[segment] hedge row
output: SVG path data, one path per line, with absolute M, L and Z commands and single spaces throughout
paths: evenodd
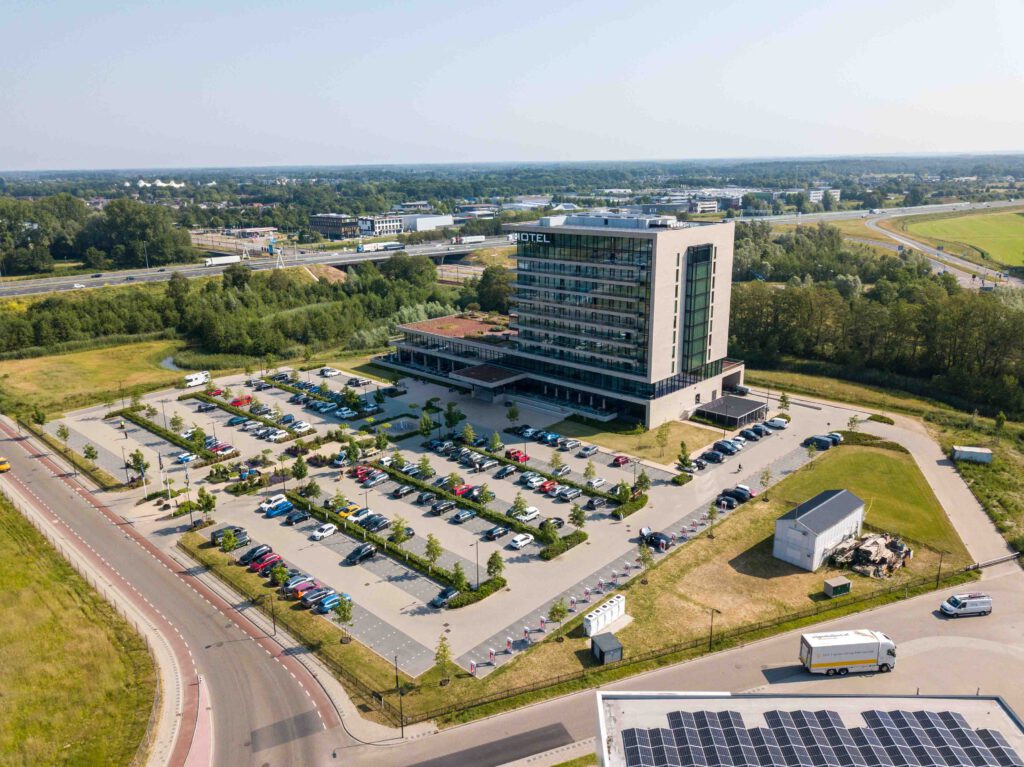
M 909 453 L 908 449 L 898 443 L 888 440 L 883 439 L 874 435 L 857 432 L 847 431 L 841 431 L 840 433 L 843 437 L 843 442 L 838 446 L 853 445 L 861 445 L 891 450 L 896 452 Z
M 107 491 L 118 491 L 131 489 L 130 487 L 119 481 L 103 469 L 89 461 L 72 449 L 67 448 L 54 437 L 43 429 L 33 424 L 18 418 L 18 422 L 38 438 L 71 463 L 98 486 Z
M 288 491 L 286 495 L 296 507 L 307 511 L 322 522 L 331 522 L 355 538 L 360 537 L 364 540 L 375 544 L 381 553 L 404 564 L 426 576 L 453 588 L 457 588 L 452 571 L 432 564 L 423 557 L 404 548 L 380 535 L 368 531 L 358 525 L 340 517 L 336 513 L 317 506 L 294 491 Z M 480 600 L 505 586 L 505 580 L 499 577 L 482 582 L 476 592 L 466 591 L 466 595 L 471 594 L 475 597 L 455 606 L 463 606 Z
M 588 534 L 581 530 L 576 530 L 569 534 L 544 547 L 540 552 L 541 559 L 547 560 L 551 560 L 568 550 L 584 542 L 588 539 Z
M 692 475 L 686 472 L 681 472 L 672 478 L 672 483 L 678 486 L 683 486 L 689 483 L 693 479 Z
M 507 583 L 503 577 L 497 576 L 481 583 L 477 590 L 465 590 L 448 602 L 449 609 L 457 609 L 477 602 L 506 587 Z
M 878 414 L 870 414 L 866 420 L 880 423 L 890 425 L 894 425 L 895 421 L 890 417 L 884 415 Z
M 195 453 L 203 459 L 198 465 L 203 466 L 221 461 L 233 456 L 237 455 L 237 450 L 228 455 L 218 455 L 204 448 L 199 447 L 175 433 L 158 425 L 128 408 L 122 410 L 114 411 L 107 417 L 124 418 L 169 442 L 180 447 L 185 451 Z
M 213 404 L 219 408 L 234 415 L 244 417 L 248 419 L 259 421 L 266 426 L 282 429 L 288 432 L 288 438 L 280 441 L 278 444 L 294 439 L 297 435 L 293 430 L 280 425 L 273 420 L 249 412 L 206 394 L 198 392 L 191 392 L 179 396 L 177 400 L 182 401 L 189 399 L 196 399 L 208 403 Z
M 406 484 L 424 491 L 428 491 L 437 495 L 439 499 L 446 499 L 454 501 L 457 505 L 475 511 L 480 516 L 499 525 L 508 527 L 519 533 L 537 534 L 538 530 L 497 512 L 481 503 L 469 500 L 455 494 L 441 487 L 437 487 L 419 479 L 411 477 L 392 467 L 385 466 L 375 463 L 374 467 L 385 472 L 393 479 L 401 483 Z
M 625 503 L 619 505 L 612 513 L 620 520 L 642 509 L 648 503 L 648 495 L 642 494 Z

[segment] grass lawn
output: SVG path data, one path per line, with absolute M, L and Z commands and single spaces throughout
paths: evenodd
M 0 557 L 10 565 L 0 597 L 0 645 L 3 649 L 0 677 L 0 763 L 15 765 L 100 765 L 128 764 L 145 735 L 156 692 L 155 667 L 144 642 L 4 498 L 0 498 Z
M 516 249 L 515 245 L 504 247 L 498 247 L 478 249 L 473 251 L 464 259 L 466 263 L 474 263 L 486 266 L 497 265 L 509 268 L 514 267 L 516 262 L 515 257 Z
M 1024 266 L 1024 210 L 1019 209 L 1011 211 L 1001 209 L 996 211 L 977 211 L 899 218 L 893 222 L 895 227 L 932 245 L 982 264 L 993 261 L 1008 266 Z
M 137 386 L 170 385 L 180 382 L 182 374 L 159 366 L 160 361 L 185 347 L 183 341 L 157 340 L 102 348 L 64 354 L 0 362 L 0 377 L 5 395 L 31 405 L 38 405 L 48 412 L 62 412 L 102 401 L 107 397 L 111 402 L 119 396 L 119 385 L 123 384 L 125 393 Z
M 384 367 L 376 365 L 371 361 L 373 357 L 379 356 L 383 350 L 346 356 L 332 356 L 324 365 L 333 366 L 347 372 L 352 372 L 383 383 L 390 384 L 393 379 L 401 376 L 401 374 Z
M 587 423 L 571 418 L 552 425 L 548 430 L 567 436 L 579 438 L 617 452 L 647 459 L 657 463 L 671 465 L 675 463 L 679 452 L 680 441 L 685 440 L 688 450 L 692 453 L 721 437 L 720 431 L 688 422 L 672 421 L 661 427 L 666 435 L 663 448 L 658 441 L 658 429 L 638 432 L 634 425 L 620 422 L 602 423 Z
M 598 763 L 597 754 L 589 754 L 555 765 L 555 767 L 589 767 L 596 766 Z

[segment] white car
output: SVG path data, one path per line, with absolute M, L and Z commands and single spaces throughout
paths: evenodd
M 264 500 L 258 507 L 261 512 L 265 512 L 274 506 L 285 501 L 286 499 L 285 495 L 281 494 L 276 494 Z
M 341 371 L 329 367 L 325 367 L 320 370 L 320 375 L 323 377 L 334 377 L 340 375 Z
M 606 480 L 604 478 L 596 477 L 587 481 L 587 486 L 593 489 L 599 488 L 606 484 Z
M 336 411 L 336 416 L 340 418 L 344 418 L 346 419 L 355 417 L 357 414 L 355 411 L 347 407 L 343 407 Z
M 312 540 L 319 541 L 334 534 L 337 530 L 337 526 L 332 523 L 327 523 L 318 527 L 311 535 Z
M 512 538 L 509 544 L 513 549 L 520 550 L 534 542 L 534 536 L 523 533 L 524 534 L 519 534 Z
M 307 423 L 303 421 L 299 421 L 291 426 L 292 431 L 297 434 L 304 434 L 312 431 L 312 427 Z
M 531 506 L 514 517 L 519 521 L 525 523 L 530 522 L 538 518 L 540 513 L 538 508 Z
M 737 443 L 741 446 L 745 446 L 747 440 L 743 437 L 738 435 L 729 438 L 729 441 L 733 442 L 734 444 Z
M 547 480 L 540 476 L 534 476 L 524 483 L 527 488 L 531 489 L 536 489 Z
M 289 433 L 284 430 L 279 429 L 267 435 L 267 440 L 277 442 L 289 437 Z
M 789 423 L 785 419 L 779 418 L 773 418 L 765 422 L 765 425 L 770 428 L 775 429 L 783 430 L 788 428 Z
M 85 289 L 86 287 L 87 286 L 81 283 L 74 283 L 73 288 L 74 289 Z

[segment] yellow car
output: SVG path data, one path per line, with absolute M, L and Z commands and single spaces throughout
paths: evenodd
M 357 504 L 353 504 L 351 503 L 346 506 L 338 510 L 338 516 L 343 519 L 347 518 L 357 511 L 362 507 Z
M 0 473 L 10 471 L 11 467 L 9 462 L 7 458 L 0 457 Z

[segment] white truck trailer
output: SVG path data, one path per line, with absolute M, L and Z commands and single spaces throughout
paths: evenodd
M 205 266 L 216 266 L 233 264 L 241 262 L 241 257 L 236 255 L 231 256 L 218 256 L 210 257 L 205 259 Z
M 451 239 L 451 244 L 464 244 L 481 243 L 486 241 L 486 235 L 468 235 L 466 236 L 456 236 Z
M 886 634 L 874 630 L 862 629 L 803 634 L 800 643 L 800 661 L 805 668 L 812 673 L 843 676 L 851 672 L 889 672 L 896 666 L 896 646 Z

